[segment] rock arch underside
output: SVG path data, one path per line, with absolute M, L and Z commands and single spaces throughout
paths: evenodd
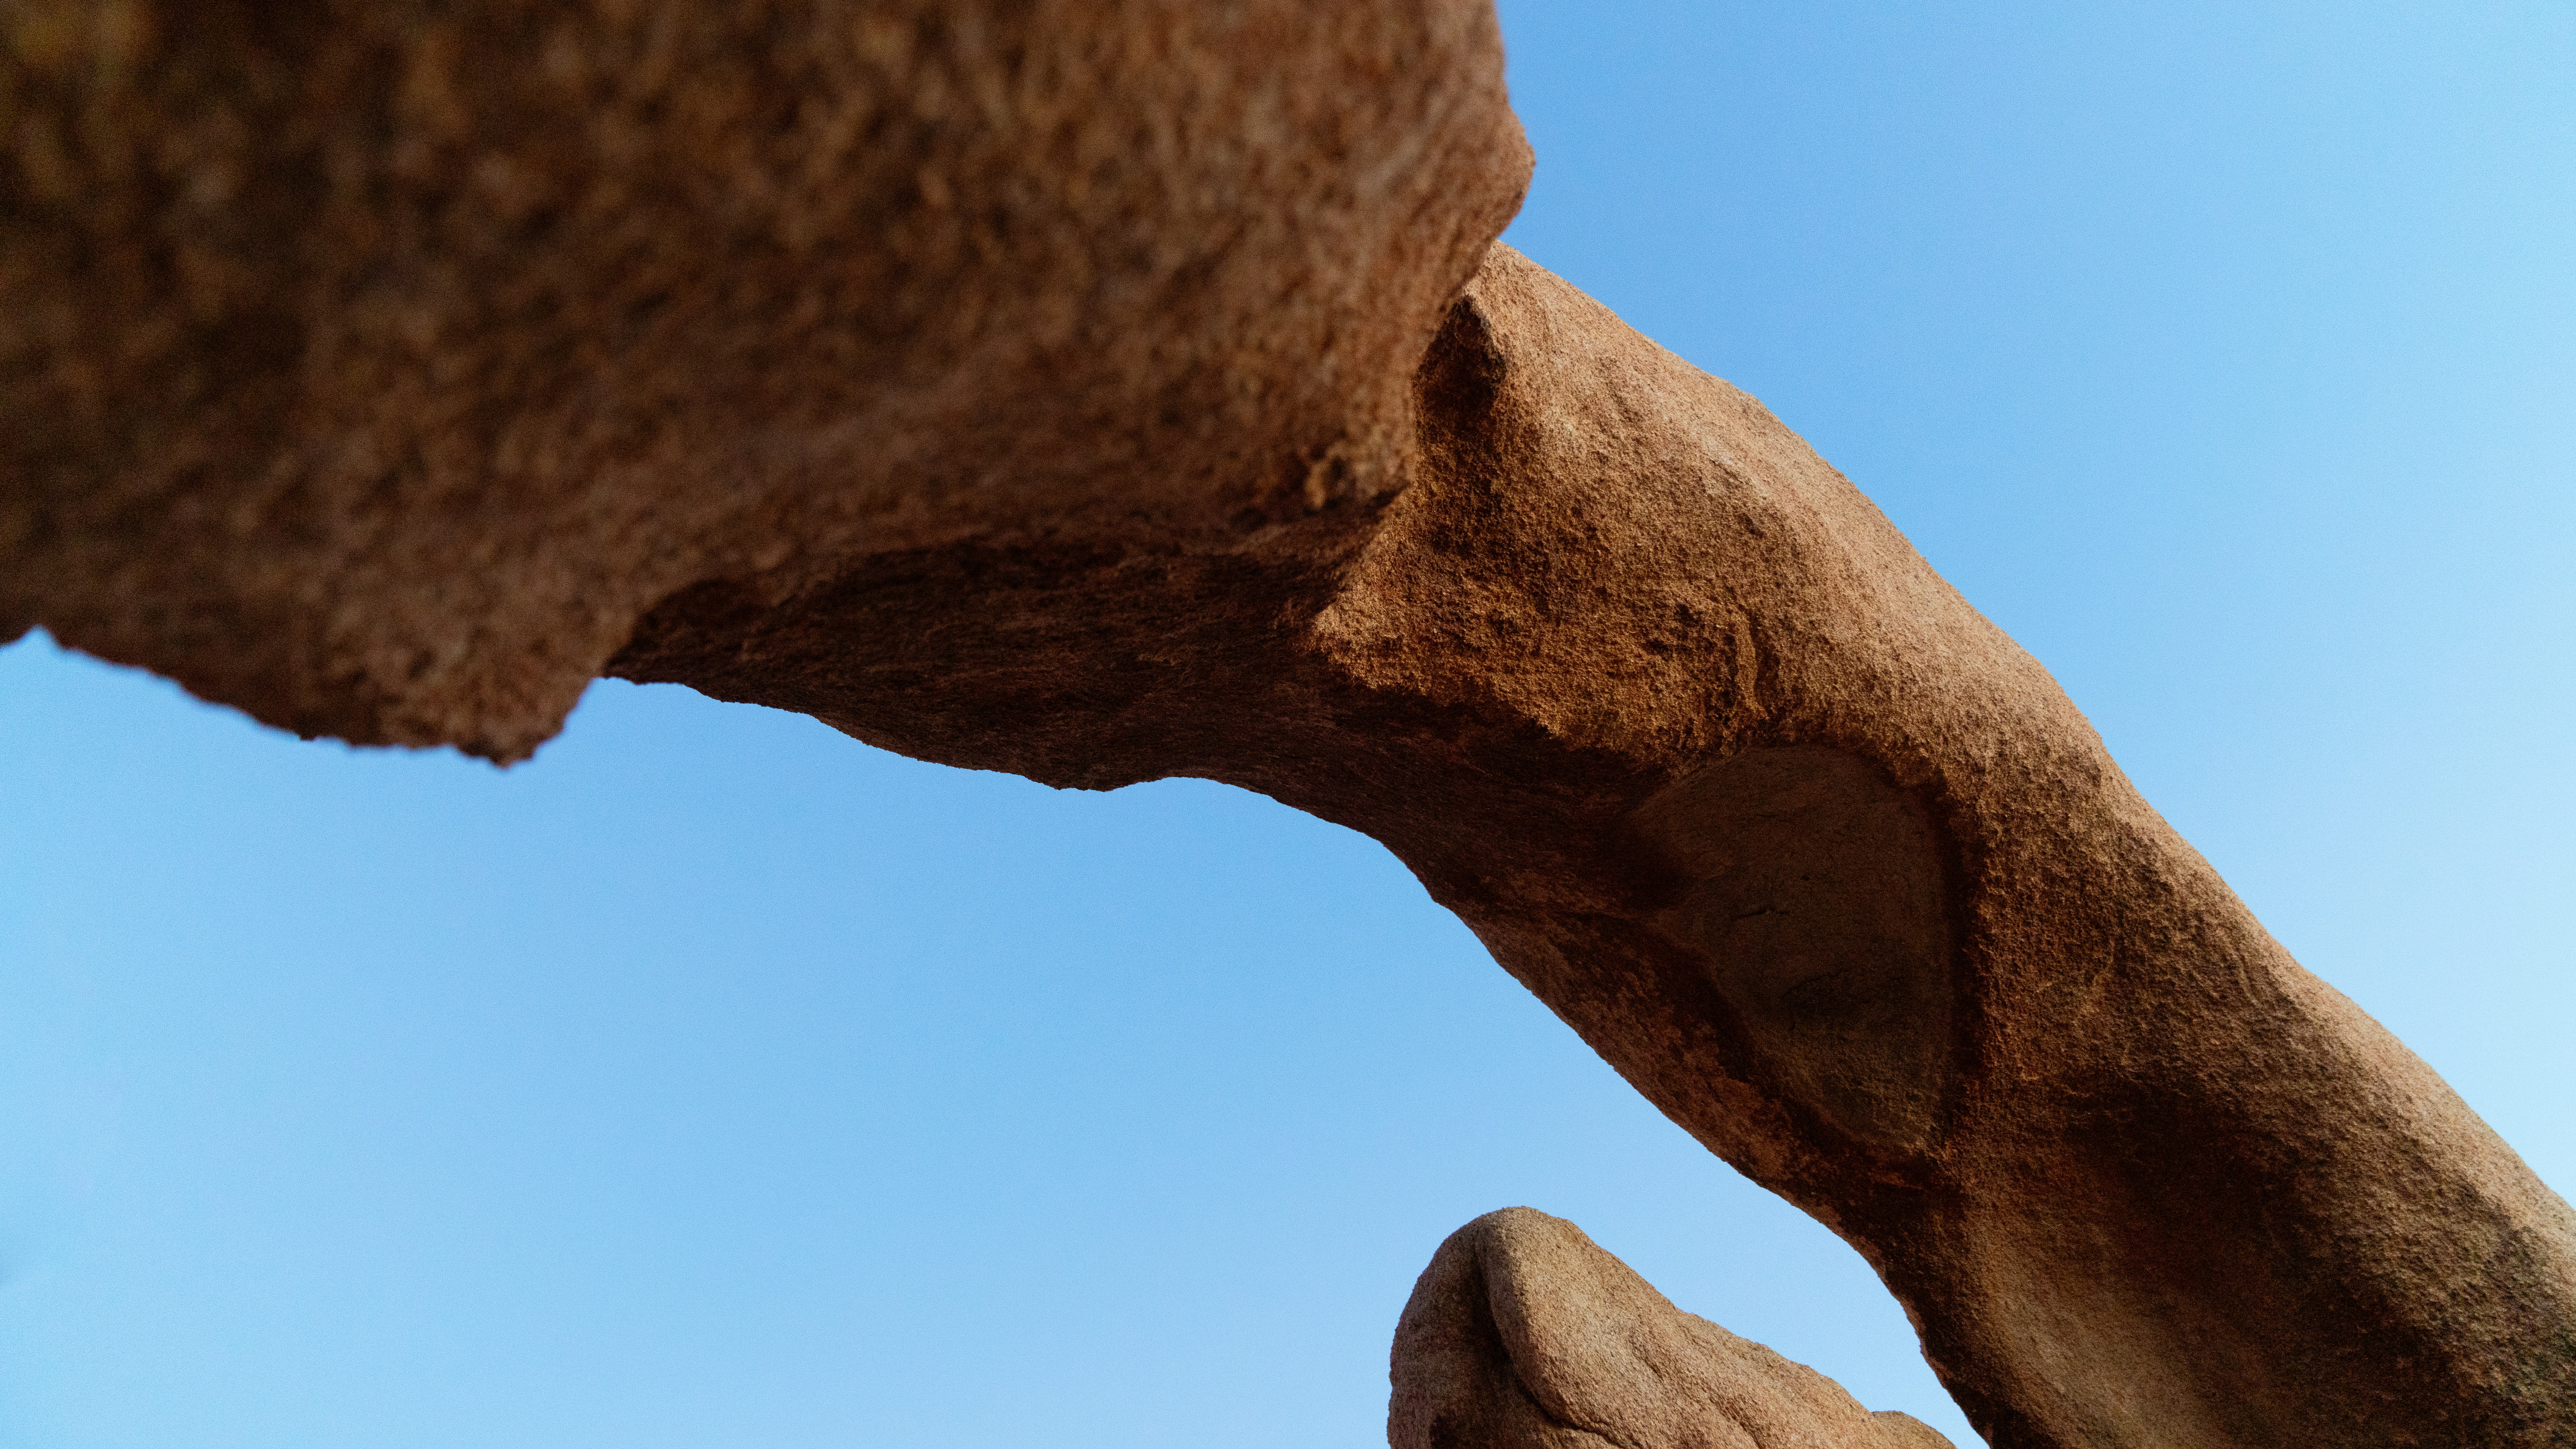
M 0 638 L 34 628 L 304 735 L 525 757 L 601 674 L 797 710 L 899 753 L 1091 789 L 1183 774 L 1241 785 L 1376 837 L 1632 1085 L 1714 1152 L 1823 1221 L 1872 1262 L 1979 1431 L 2006 1446 L 2561 1445 L 2576 1442 L 2576 1217 L 2426 1066 L 2288 955 L 2132 787 L 2046 672 L 1944 584 L 1863 496 L 1751 398 L 1667 353 L 1496 240 L 1530 176 L 1488 0 L 0 0 Z M 1662 1300 L 1566 1223 L 1510 1212 L 1469 1225 L 1435 1260 L 1399 1332 L 1393 1433 L 1402 1446 L 1937 1443 Z

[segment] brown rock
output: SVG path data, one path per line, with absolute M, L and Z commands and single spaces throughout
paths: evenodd
M 1751 398 L 1673 358 L 1492 238 L 1527 174 L 1489 12 L 1472 0 L 1047 3 L 144 4 L 139 0 L 15 0 L 6 7 L 0 282 L 0 624 L 30 623 L 298 731 L 524 755 L 599 670 L 802 711 L 904 754 L 1094 788 L 1184 773 L 1236 783 L 1376 836 L 1627 1079 L 1714 1151 L 1828 1223 L 1876 1265 L 1980 1431 L 2009 1445 L 2576 1444 L 2576 1217 L 2415 1058 L 2291 959 L 2132 788 L 2047 674 L 1941 582 L 1864 498 Z
M 1477 1218 L 1444 1241 L 1403 1310 L 1391 1356 L 1390 1449 L 1850 1449 L 1951 1449 L 1948 1438 L 1901 1411 L 1869 1412 L 1829 1378 L 1695 1315 L 1685 1314 L 1571 1223 L 1525 1208 L 1509 1208 Z
M 759 577 L 766 591 L 829 580 L 850 554 L 978 540 L 1205 539 L 1397 487 L 1408 442 L 1407 381 L 1443 306 L 1519 202 L 1530 160 L 1503 94 L 1497 26 L 1485 1 L 603 0 L 10 0 L 0 18 L 0 366 L 0 624 L 42 619 L 63 643 L 156 671 L 297 732 L 521 758 L 547 736 L 653 603 L 701 579 Z

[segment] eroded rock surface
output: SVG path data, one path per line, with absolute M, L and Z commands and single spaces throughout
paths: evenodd
M 1444 1241 L 1404 1308 L 1391 1355 L 1390 1449 L 1938 1449 L 1952 1449 L 1946 1437 L 1901 1411 L 1869 1412 L 1829 1378 L 1702 1318 L 1682 1312 L 1573 1224 L 1527 1208 L 1509 1208 L 1477 1218 Z
M 1101 549 L 1204 541 L 1398 487 L 1409 440 L 1407 382 L 1441 310 L 1521 197 L 1530 158 L 1503 95 L 1496 24 L 1485 1 L 1091 0 L 12 0 L 0 9 L 0 146 L 8 172 L 0 276 L 0 627 L 40 618 L 63 643 L 149 668 L 284 727 L 367 743 L 454 744 L 507 761 L 547 738 L 651 605 L 700 580 L 757 578 L 769 594 L 829 580 L 852 554 L 977 541 Z
M 1988 1438 L 2007 1446 L 2564 1445 L 2576 1441 L 2576 1216 L 2415 1057 L 2293 961 L 2134 790 L 2045 671 L 1956 596 L 1856 490 L 1751 398 L 1667 354 L 1494 237 L 1528 175 L 1482 0 L 867 0 L 224 4 L 11 0 L 0 6 L 0 626 L 32 625 L 302 732 L 523 756 L 600 671 L 801 711 L 906 755 L 1096 789 L 1179 774 L 1229 781 L 1376 836 L 1627 1079 L 1716 1153 L 1834 1227 L 1908 1306 L 1935 1367 Z

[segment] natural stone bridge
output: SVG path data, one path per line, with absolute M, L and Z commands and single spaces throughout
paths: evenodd
M 1853 1242 L 1910 1311 L 1932 1363 L 1987 1437 L 2006 1446 L 2576 1443 L 2576 1217 L 2424 1065 L 2286 954 L 2129 784 L 2047 674 L 1945 585 L 1861 495 L 1772 416 L 1495 241 L 1529 175 L 1486 0 L 453 0 L 13 0 L 0 7 L 0 638 L 34 627 L 304 734 L 523 758 L 603 672 L 798 710 L 903 754 L 1089 788 L 1185 774 L 1236 783 L 1377 837 L 1626 1078 L 1705 1145 Z M 1673 1326 L 1659 1300 L 1532 1215 L 1485 1221 L 1435 1262 L 1400 1343 L 1397 1437 L 1417 1445 L 1907 1442 L 1743 1342 Z M 1544 1349 L 1568 1302 L 1634 1355 L 1596 1373 Z M 1559 1306 L 1476 1336 L 1501 1300 Z

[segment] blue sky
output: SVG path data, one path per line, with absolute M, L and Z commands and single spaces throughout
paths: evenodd
M 887 757 L 800 718 L 613 683 L 595 686 L 563 737 L 522 768 L 300 743 L 32 637 L 0 661 L 0 1445 L 69 1449 L 385 1446 L 1296 1445 L 1379 1442 L 1393 1316 L 1440 1236 L 1483 1209 L 1524 1202 L 1574 1219 L 1678 1301 L 1967 1440 L 1891 1300 L 1832 1237 L 1713 1161 L 1626 1090 L 1372 843 L 1256 797 L 1194 781 L 1086 795 Z M 1514 94 L 1540 155 L 1538 186 L 1509 238 L 1677 352 L 1760 396 L 1869 492 L 1942 571 L 2057 674 L 2138 782 L 2304 962 L 2394 1027 L 2561 1189 L 2576 1181 L 2576 924 L 2576 650 L 2576 14 L 2563 5 L 1582 5 L 1507 3 Z

